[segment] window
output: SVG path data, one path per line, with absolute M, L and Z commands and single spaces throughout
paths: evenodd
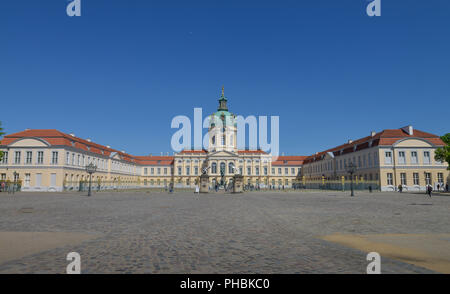
M 393 185 L 393 174 L 391 173 L 387 173 L 387 185 Z
M 388 151 L 386 151 L 385 154 L 385 164 L 392 164 L 392 152 Z
M 72 153 L 72 157 L 71 164 L 74 165 L 75 165 L 75 155 L 76 154 Z
M 37 165 L 38 164 L 43 164 L 43 160 L 44 152 L 42 151 L 38 151 Z
M 278 174 L 281 175 L 282 173 L 282 169 L 280 168 L 278 168 Z
M 251 175 L 251 167 L 247 167 L 247 175 Z
M 264 167 L 264 175 L 266 175 L 267 177 L 268 173 L 268 168 L 266 167 Z
M 70 153 L 68 152 L 66 152 L 66 164 L 69 165 L 70 163 Z
M 399 151 L 398 156 L 399 154 L 399 164 L 406 164 L 405 153 L 404 151 Z
M 425 184 L 427 185 L 431 185 L 431 173 L 425 173 Z
M 259 175 L 259 167 L 255 167 L 255 173 L 258 177 Z
M 168 171 L 167 168 L 164 168 L 164 175 L 167 175 Z
M 195 175 L 198 175 L 198 167 L 194 167 L 194 171 Z
M 20 164 L 21 158 L 21 153 L 20 151 L 16 151 L 15 154 L 15 164 Z
M 181 175 L 182 173 L 182 168 L 180 167 L 178 167 L 178 175 Z
M 407 185 L 406 174 L 407 173 L 400 173 L 400 179 L 401 185 Z
M 160 175 L 161 173 L 161 168 L 157 168 L 157 175 Z
M 230 163 L 228 165 L 228 172 L 229 174 L 233 174 L 234 173 L 233 166 L 233 165 L 234 164 Z
M 424 151 L 424 164 L 429 164 L 431 163 L 430 156 L 430 152 L 428 151 Z
M 212 145 L 215 145 L 215 136 L 213 136 L 212 139 Z
M 27 151 L 26 154 L 26 162 L 24 163 L 28 164 L 31 164 L 32 162 L 32 153 L 31 151 Z
M 188 175 L 189 177 L 190 173 L 190 167 L 186 167 L 186 175 Z
M 58 153 L 57 151 L 53 151 L 52 154 L 52 164 L 58 164 Z
M 243 168 L 241 165 L 239 168 L 239 174 L 242 175 L 243 173 Z
M 272 168 L 272 175 L 275 175 L 275 168 Z
M 37 187 L 41 187 L 42 183 L 42 175 L 41 173 L 37 173 L 36 176 L 36 182 L 35 186 Z
M 147 175 L 148 173 L 148 169 L 146 168 L 144 168 L 144 175 Z
M 211 173 L 216 174 L 217 172 L 217 163 L 215 162 L 213 162 L 211 166 Z
M 150 171 L 151 175 L 154 175 L 154 168 L 151 168 Z M 181 173 L 180 172 L 180 174 L 181 174 Z
M 415 185 L 419 185 L 419 173 L 413 173 L 413 184 Z
M 80 166 L 81 164 L 81 160 L 80 159 L 81 157 L 78 153 L 77 158 L 77 165 Z
M 438 183 L 443 184 L 444 180 L 443 182 L 443 173 L 438 173 Z
M 3 152 L 3 156 L 2 161 L 3 164 L 8 164 L 8 152 L 6 151 L 7 152 Z
M 411 151 L 411 163 L 413 164 L 417 164 L 418 162 L 418 160 L 417 151 Z
M 368 166 L 371 167 L 372 165 L 372 158 L 370 153 L 366 156 L 368 156 Z
M 25 176 L 25 187 L 30 187 L 30 181 L 31 175 L 30 173 L 26 173 Z

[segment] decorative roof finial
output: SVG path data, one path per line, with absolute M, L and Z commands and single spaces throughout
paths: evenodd
M 224 96 L 224 86 L 222 86 L 222 96 Z

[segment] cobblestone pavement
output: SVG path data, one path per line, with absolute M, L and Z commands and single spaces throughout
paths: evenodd
M 0 192 L 0 232 L 71 232 L 97 234 L 95 238 L 75 244 L 46 250 L 0 264 L 0 273 L 65 273 L 67 264 L 66 255 L 73 251 L 80 253 L 82 273 L 365 273 L 367 264 L 365 252 L 322 240 L 318 236 L 336 233 L 351 234 L 427 234 L 450 233 L 450 197 L 440 196 L 429 198 L 422 194 L 378 193 L 357 193 L 356 198 L 340 192 L 252 192 L 238 195 L 220 194 L 195 195 L 190 193 L 101 192 L 87 198 L 85 194 L 67 193 L 19 193 L 12 196 Z M 382 257 L 382 273 L 432 273 L 432 271 L 396 260 Z

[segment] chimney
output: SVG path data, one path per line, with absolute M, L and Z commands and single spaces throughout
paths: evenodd
M 75 134 L 73 133 L 71 133 L 70 136 L 75 137 Z
M 86 140 L 89 142 L 91 142 L 91 139 L 89 138 Z
M 123 150 L 121 150 L 122 153 L 127 153 Z
M 161 152 L 161 156 L 163 156 L 163 152 Z
M 348 141 L 348 145 L 349 144 L 353 143 L 353 140 L 349 139 Z
M 27 131 L 32 130 L 30 128 L 26 128 L 25 131 Z
M 401 128 L 406 134 L 407 132 L 407 134 L 412 136 L 414 132 L 413 128 L 414 127 L 410 125 L 402 128 Z
M 371 135 L 370 133 L 371 137 L 374 137 L 376 133 L 375 131 L 371 131 Z
M 105 147 L 110 148 L 112 148 L 108 145 Z
M 152 154 L 152 153 L 150 153 L 149 155 L 151 158 Z

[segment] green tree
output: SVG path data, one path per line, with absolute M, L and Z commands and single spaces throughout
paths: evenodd
M 443 162 L 447 162 L 449 165 L 447 169 L 450 170 L 450 133 L 448 133 L 441 137 L 442 141 L 447 145 L 443 147 L 436 149 L 435 154 L 435 160 Z
M 1 121 L 0 124 L 0 140 L 1 138 L 5 133 L 3 132 L 3 128 L 1 126 Z M 0 162 L 3 158 L 3 153 L 4 152 L 0 151 Z

